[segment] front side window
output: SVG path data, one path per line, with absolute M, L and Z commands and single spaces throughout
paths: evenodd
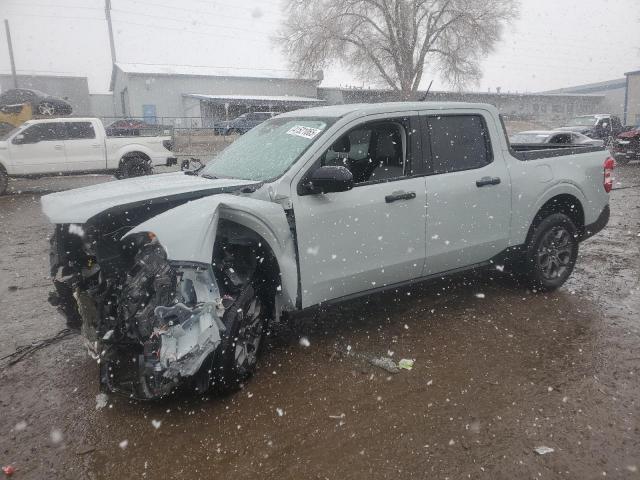
M 63 140 L 66 135 L 66 130 L 63 123 L 44 123 L 40 124 L 32 125 L 22 132 L 23 138 L 22 143 L 36 143 L 44 141 L 56 141 Z
M 92 124 L 89 122 L 70 122 L 66 123 L 68 138 L 71 139 L 96 139 L 95 131 Z
M 377 122 L 366 124 L 351 131 L 340 138 L 326 151 L 321 159 L 321 165 L 336 166 L 344 166 L 350 170 L 356 184 L 368 182 L 389 180 L 402 177 L 407 174 L 407 133 L 403 124 L 399 122 Z
M 480 168 L 492 162 L 492 156 L 489 141 L 489 137 L 484 120 L 480 115 L 452 115 L 450 116 L 434 116 L 426 117 L 427 130 L 430 138 L 432 169 L 433 173 L 445 173 Z

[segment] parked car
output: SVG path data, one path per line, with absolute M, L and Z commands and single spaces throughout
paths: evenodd
M 114 172 L 118 178 L 123 178 L 149 174 L 154 166 L 175 164 L 177 160 L 168 149 L 171 143 L 170 137 L 142 137 L 134 139 L 107 137 L 102 122 L 94 118 L 67 118 L 63 119 L 31 120 L 7 134 L 4 140 L 0 141 L 0 195 L 6 191 L 8 178 L 15 177 L 43 176 L 97 171 Z
M 277 112 L 249 112 L 241 115 L 233 120 L 220 122 L 216 125 L 214 125 L 214 132 L 221 135 L 238 134 L 243 134 L 265 121 L 279 114 Z
M 556 130 L 570 131 L 580 133 L 594 139 L 602 139 L 606 143 L 610 141 L 625 129 L 624 128 L 618 116 L 610 114 L 596 114 L 592 115 L 583 115 L 572 118 L 565 126 L 557 128 Z
M 613 153 L 616 160 L 621 164 L 625 164 L 633 160 L 640 160 L 640 125 L 629 129 L 626 131 L 619 134 L 616 138 L 613 144 Z
M 481 104 L 423 102 L 321 107 L 286 113 L 265 122 L 239 139 L 201 169 L 109 183 L 43 196 L 43 211 L 55 226 L 50 259 L 56 293 L 51 297 L 74 327 L 80 324 L 99 361 L 101 388 L 149 400 L 167 395 L 179 385 L 235 389 L 252 374 L 267 328 L 288 313 L 468 270 L 501 265 L 519 273 L 535 290 L 556 290 L 570 277 L 578 256 L 579 243 L 601 230 L 608 223 L 614 161 L 603 148 L 587 146 L 565 149 L 541 143 L 535 151 L 508 144 L 496 107 Z
M 546 130 L 538 130 L 536 131 L 528 131 L 520 132 L 510 137 L 511 144 L 546 144 L 569 145 L 580 145 L 603 146 L 604 140 L 595 140 L 580 133 L 573 132 Z
M 151 124 L 139 119 L 118 119 L 106 126 L 105 129 L 107 136 L 154 136 L 159 134 L 170 135 L 173 127 L 167 125 Z
M 11 89 L 0 94 L 0 108 L 4 106 L 10 106 L 24 104 L 30 104 L 32 108 L 33 114 L 44 116 L 63 116 L 72 114 L 72 106 L 66 101 L 37 90 L 29 89 Z

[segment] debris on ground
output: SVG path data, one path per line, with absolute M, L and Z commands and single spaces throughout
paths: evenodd
M 555 450 L 553 448 L 545 446 L 538 446 L 540 447 L 535 447 L 534 450 L 537 454 L 542 455 L 548 454 L 549 453 L 553 453 Z
M 414 360 L 410 359 L 402 359 L 398 362 L 398 366 L 400 369 L 411 370 L 413 370 L 412 369 L 414 365 Z
M 78 334 L 77 331 L 70 329 L 63 329 L 50 338 L 38 340 L 28 345 L 21 346 L 16 349 L 16 351 L 11 354 L 1 357 L 0 361 L 9 359 L 8 366 L 14 365 L 30 355 L 41 349 L 54 344 L 72 335 Z
M 371 365 L 378 367 L 390 373 L 395 373 L 393 374 L 399 373 L 399 369 L 395 362 L 391 358 L 387 357 L 372 357 L 368 359 L 368 360 Z
M 96 396 L 96 410 L 99 410 L 107 406 L 108 401 L 108 397 L 105 393 L 101 393 L 97 395 Z
M 338 420 L 345 418 L 346 415 L 343 413 L 339 414 L 341 415 L 329 415 L 330 420 L 331 419 Z
M 11 476 L 15 473 L 16 469 L 11 465 L 5 465 L 7 466 L 3 466 L 2 469 L 3 473 L 7 476 Z

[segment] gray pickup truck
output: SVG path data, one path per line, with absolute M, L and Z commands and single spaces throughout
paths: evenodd
M 161 398 L 181 385 L 226 390 L 235 388 L 252 374 L 267 326 L 290 312 L 480 267 L 513 270 L 538 291 L 559 288 L 572 273 L 581 242 L 607 225 L 614 162 L 602 147 L 510 146 L 497 110 L 490 105 L 428 102 L 323 107 L 286 113 L 255 127 L 199 170 L 137 178 L 43 196 L 43 210 L 55 227 L 51 252 L 51 271 L 56 289 L 50 300 L 66 315 L 69 324 L 82 329 L 91 353 L 99 359 L 101 388 L 143 399 Z

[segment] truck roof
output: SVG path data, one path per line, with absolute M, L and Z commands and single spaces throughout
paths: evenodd
M 292 111 L 279 115 L 285 117 L 297 117 L 301 116 L 316 117 L 343 117 L 347 115 L 356 113 L 363 114 L 375 114 L 408 111 L 423 111 L 461 109 L 478 109 L 489 110 L 498 115 L 497 109 L 492 105 L 480 103 L 452 102 L 434 102 L 426 101 L 424 102 L 394 102 L 350 104 L 316 107 Z

